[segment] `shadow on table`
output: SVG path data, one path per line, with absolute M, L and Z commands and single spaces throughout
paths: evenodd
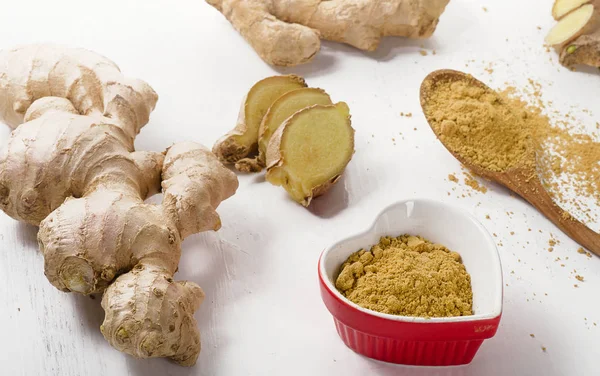
M 437 368 L 439 367 L 419 367 L 409 366 L 393 365 L 381 362 L 376 362 L 382 364 L 381 368 L 374 367 L 377 370 L 372 373 L 373 375 L 384 376 L 410 375 L 411 376 L 463 376 L 472 375 L 466 371 L 467 366 L 445 367 Z
M 322 76 L 335 71 L 338 57 L 334 48 L 330 47 L 333 43 L 322 41 L 321 45 L 321 49 L 311 61 L 307 63 L 291 67 L 285 67 L 273 66 L 271 67 L 280 74 L 294 74 L 302 76 L 306 78 L 312 78 Z
M 197 365 L 193 367 L 182 367 L 170 361 L 161 358 L 147 359 L 138 359 L 128 356 L 127 361 L 127 367 L 129 371 L 129 375 L 136 376 L 170 376 L 209 375 L 209 373 L 202 372 L 200 367 Z
M 28 224 L 22 222 L 18 222 L 16 229 L 17 235 L 20 242 L 26 245 L 24 248 L 39 250 L 37 239 L 38 227 Z
M 580 73 L 578 74 L 583 74 L 591 76 L 599 76 L 600 74 L 600 69 L 596 67 L 587 66 L 583 65 L 578 65 L 573 72 L 575 74 Z
M 364 358 L 365 366 L 369 368 L 369 372 L 364 374 L 383 376 L 407 375 L 414 376 L 470 376 L 493 375 L 533 375 L 556 376 L 566 374 L 559 364 L 552 361 L 552 349 L 550 344 L 546 354 L 541 348 L 547 344 L 562 342 L 557 332 L 549 330 L 530 337 L 531 330 L 528 326 L 528 322 L 540 320 L 529 307 L 529 303 L 521 302 L 512 304 L 505 308 L 499 330 L 495 337 L 485 341 L 471 363 L 467 365 L 448 367 L 420 367 L 397 365 Z M 543 319 L 549 322 L 560 322 L 559 314 L 548 311 L 548 316 Z
M 340 59 L 344 59 L 347 56 L 357 56 L 381 62 L 393 60 L 397 56 L 404 53 L 410 53 L 414 54 L 416 49 L 421 49 L 426 50 L 430 55 L 439 46 L 435 40 L 435 36 L 429 39 L 413 39 L 402 37 L 395 37 L 392 36 L 383 38 L 377 50 L 373 51 L 365 51 L 346 44 L 321 40 L 321 49 L 311 62 L 291 67 L 272 67 L 280 74 L 296 74 L 308 78 L 312 78 L 322 76 L 335 71 Z
M 339 181 L 327 192 L 323 195 L 316 198 L 312 201 L 308 209 L 314 215 L 325 219 L 334 217 L 349 206 L 349 197 L 348 193 L 346 175 L 342 175 Z
M 360 51 L 365 56 L 380 62 L 384 62 L 393 60 L 397 56 L 401 54 L 410 53 L 414 54 L 416 49 L 422 50 L 426 51 L 428 55 L 432 55 L 434 50 L 440 48 L 435 39 L 435 34 L 429 39 L 413 39 L 402 37 L 384 37 L 378 49 L 372 52 L 366 51 Z

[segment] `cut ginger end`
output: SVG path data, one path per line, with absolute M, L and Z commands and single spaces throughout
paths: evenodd
M 553 6 L 552 10 L 552 14 L 555 20 L 559 20 L 570 12 L 590 2 L 590 0 L 556 0 Z
M 304 206 L 308 206 L 313 198 L 323 194 L 337 182 L 351 159 L 354 152 L 354 129 L 351 127 L 349 109 L 346 103 L 340 102 L 334 105 L 317 105 L 301 110 L 289 118 L 285 122 L 273 135 L 267 150 L 267 173 L 266 178 L 271 184 L 283 186 L 293 199 Z
M 553 46 L 562 45 L 571 41 L 581 35 L 594 14 L 594 6 L 590 4 L 587 4 L 573 11 L 565 16 L 551 29 L 546 37 L 546 43 Z
M 238 122 L 235 128 L 217 141 L 213 147 L 213 152 L 222 162 L 233 163 L 257 151 L 258 137 L 259 128 L 263 117 L 269 108 L 276 99 L 287 92 L 305 87 L 307 86 L 303 78 L 293 75 L 279 76 L 268 77 L 258 82 L 251 88 L 242 104 L 239 117 Z

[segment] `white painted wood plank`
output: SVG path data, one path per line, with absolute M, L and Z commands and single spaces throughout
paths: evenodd
M 437 68 L 454 68 L 468 71 L 499 87 L 508 82 L 523 86 L 529 77 L 544 84 L 544 96 L 563 112 L 578 104 L 574 112 L 592 131 L 600 114 L 588 117 L 579 110 L 587 108 L 597 113 L 598 73 L 572 73 L 558 66 L 555 55 L 542 48 L 544 32 L 554 23 L 550 16 L 551 1 L 488 0 L 483 2 L 452 0 L 432 41 L 385 40 L 379 51 L 369 54 L 327 42 L 313 64 L 286 70 L 275 70 L 263 63 L 223 18 L 201 0 L 165 1 L 106 0 L 99 3 L 65 0 L 47 2 L 27 0 L 1 4 L 0 49 L 31 42 L 48 41 L 90 48 L 113 59 L 126 74 L 147 80 L 161 96 L 156 110 L 136 141 L 139 149 L 162 150 L 177 140 L 195 140 L 210 145 L 234 124 L 240 99 L 255 80 L 280 72 L 293 72 L 305 75 L 310 85 L 325 88 L 334 99 L 349 103 L 356 132 L 356 154 L 342 182 L 327 196 L 317 200 L 309 211 L 288 200 L 283 190 L 265 183 L 261 176 L 241 176 L 239 193 L 219 208 L 224 226 L 218 233 L 200 234 L 186 240 L 178 279 L 190 279 L 202 285 L 208 297 L 196 316 L 202 332 L 203 349 L 197 366 L 187 370 L 163 360 L 135 360 L 109 347 L 98 330 L 103 315 L 98 300 L 57 292 L 43 276 L 43 260 L 37 248 L 35 229 L 0 215 L 0 375 L 332 375 L 396 375 L 596 375 L 600 339 L 600 304 L 595 294 L 600 285 L 600 260 L 579 255 L 575 244 L 529 206 L 498 186 L 486 184 L 491 191 L 484 195 L 446 181 L 448 173 L 460 173 L 460 166 L 433 136 L 419 110 L 418 89 L 423 76 Z M 351 352 L 338 339 L 330 316 L 320 300 L 316 272 L 317 256 L 327 244 L 369 225 L 378 211 L 391 202 L 412 197 L 426 197 L 453 203 L 474 213 L 498 238 L 506 283 L 504 316 L 496 338 L 485 342 L 471 366 L 443 371 L 394 366 L 368 360 Z M 562 241 L 551 254 L 546 251 L 550 231 Z M 9 131 L 0 129 L 0 145 L 5 145 Z M 582 284 L 575 281 L 573 269 L 586 278 Z M 420 56 L 421 46 L 437 55 Z M 483 70 L 493 61 L 493 76 Z M 412 112 L 412 118 L 399 117 L 399 112 Z

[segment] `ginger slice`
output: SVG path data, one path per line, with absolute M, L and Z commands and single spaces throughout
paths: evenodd
M 346 103 L 340 102 L 334 105 L 315 105 L 297 112 L 286 120 L 282 126 L 273 134 L 267 148 L 267 169 L 266 180 L 273 184 L 283 186 L 293 199 L 304 206 L 308 206 L 313 198 L 325 193 L 329 189 L 338 181 L 354 152 L 354 129 L 351 127 L 349 109 Z
M 259 153 L 257 157 L 252 159 L 246 158 L 241 160 L 236 163 L 236 169 L 246 172 L 259 172 L 265 167 L 267 146 L 272 135 L 286 119 L 298 111 L 316 104 L 327 105 L 331 105 L 332 101 L 327 93 L 321 89 L 315 88 L 302 88 L 285 93 L 273 103 L 263 118 L 259 130 L 258 147 Z
M 553 7 L 553 17 L 559 21 L 550 31 L 546 38 L 546 42 L 554 47 L 559 54 L 559 60 L 561 64 L 568 67 L 579 64 L 582 64 L 595 67 L 600 67 L 600 0 L 556 0 Z
M 586 4 L 563 17 L 549 32 L 546 38 L 546 42 L 550 45 L 561 48 L 578 37 L 591 31 L 598 27 L 598 17 L 592 4 Z
M 273 102 L 282 95 L 289 91 L 305 87 L 307 86 L 303 78 L 293 75 L 275 76 L 266 78 L 256 83 L 250 90 L 244 100 L 241 107 L 237 123 L 234 129 L 225 135 L 214 144 L 212 151 L 222 163 L 234 163 L 247 156 L 252 153 L 257 151 L 258 131 L 263 117 Z
M 572 11 L 591 1 L 589 0 L 556 0 L 553 6 L 552 10 L 552 14 L 555 20 L 559 20 L 566 15 Z
M 317 88 L 303 88 L 286 93 L 276 100 L 263 118 L 259 131 L 259 158 L 264 164 L 266 161 L 266 152 L 268 144 L 273 134 L 285 120 L 298 111 L 317 104 L 322 105 L 333 105 L 330 97 L 324 90 Z

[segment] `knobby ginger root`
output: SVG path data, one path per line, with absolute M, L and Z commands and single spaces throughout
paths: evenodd
M 137 357 L 168 357 L 182 365 L 189 366 L 195 363 L 200 350 L 200 336 L 194 316 L 204 297 L 202 289 L 193 282 L 172 280 L 180 259 L 181 243 L 185 237 L 201 231 L 218 230 L 221 221 L 215 210 L 221 201 L 233 195 L 238 185 L 236 176 L 223 166 L 211 152 L 199 144 L 187 142 L 174 145 L 164 153 L 134 151 L 134 138 L 147 122 L 158 98 L 150 86 L 143 81 L 126 78 L 111 61 L 90 51 L 45 45 L 33 45 L 0 52 L 0 119 L 15 128 L 0 159 L 0 209 L 15 219 L 39 226 L 38 241 L 44 257 L 44 271 L 50 283 L 61 290 L 85 294 L 104 293 L 102 301 L 106 316 L 100 330 L 113 347 Z M 162 189 L 164 197 L 161 205 L 145 204 L 144 199 Z
M 546 43 L 556 48 L 559 53 L 559 59 L 561 63 L 566 66 L 571 66 L 579 64 L 600 67 L 600 0 L 556 0 L 552 12 L 554 17 L 558 22 L 549 32 L 546 38 Z
M 310 61 L 320 49 L 320 38 L 348 44 L 363 50 L 375 51 L 382 36 L 402 36 L 412 38 L 426 38 L 432 35 L 449 0 L 390 0 L 386 1 L 366 0 L 236 0 L 207 0 L 207 2 L 221 12 L 240 33 L 264 61 L 272 65 L 292 66 Z
M 329 189 L 338 181 L 354 152 L 354 130 L 350 124 L 349 108 L 343 101 L 334 105 L 315 105 L 297 112 L 285 121 L 273 135 L 267 149 L 267 171 L 266 178 L 271 184 L 283 186 L 293 199 L 304 206 L 308 206 L 313 198 L 325 193 Z
M 252 87 L 243 101 L 235 128 L 216 142 L 212 150 L 219 160 L 225 163 L 234 163 L 257 151 L 259 127 L 265 114 L 273 102 L 283 94 L 290 91 L 301 88 L 306 87 L 305 81 L 300 77 L 292 75 L 286 76 L 275 76 L 266 78 L 258 82 Z
M 258 156 L 253 159 L 248 158 L 240 160 L 236 164 L 236 168 L 241 171 L 248 172 L 257 172 L 266 166 L 266 155 L 267 147 L 272 135 L 284 121 L 298 111 L 316 104 L 328 105 L 332 103 L 329 95 L 322 90 L 317 88 L 303 88 L 288 92 L 284 94 L 272 103 L 262 120 L 259 130 L 258 147 Z

